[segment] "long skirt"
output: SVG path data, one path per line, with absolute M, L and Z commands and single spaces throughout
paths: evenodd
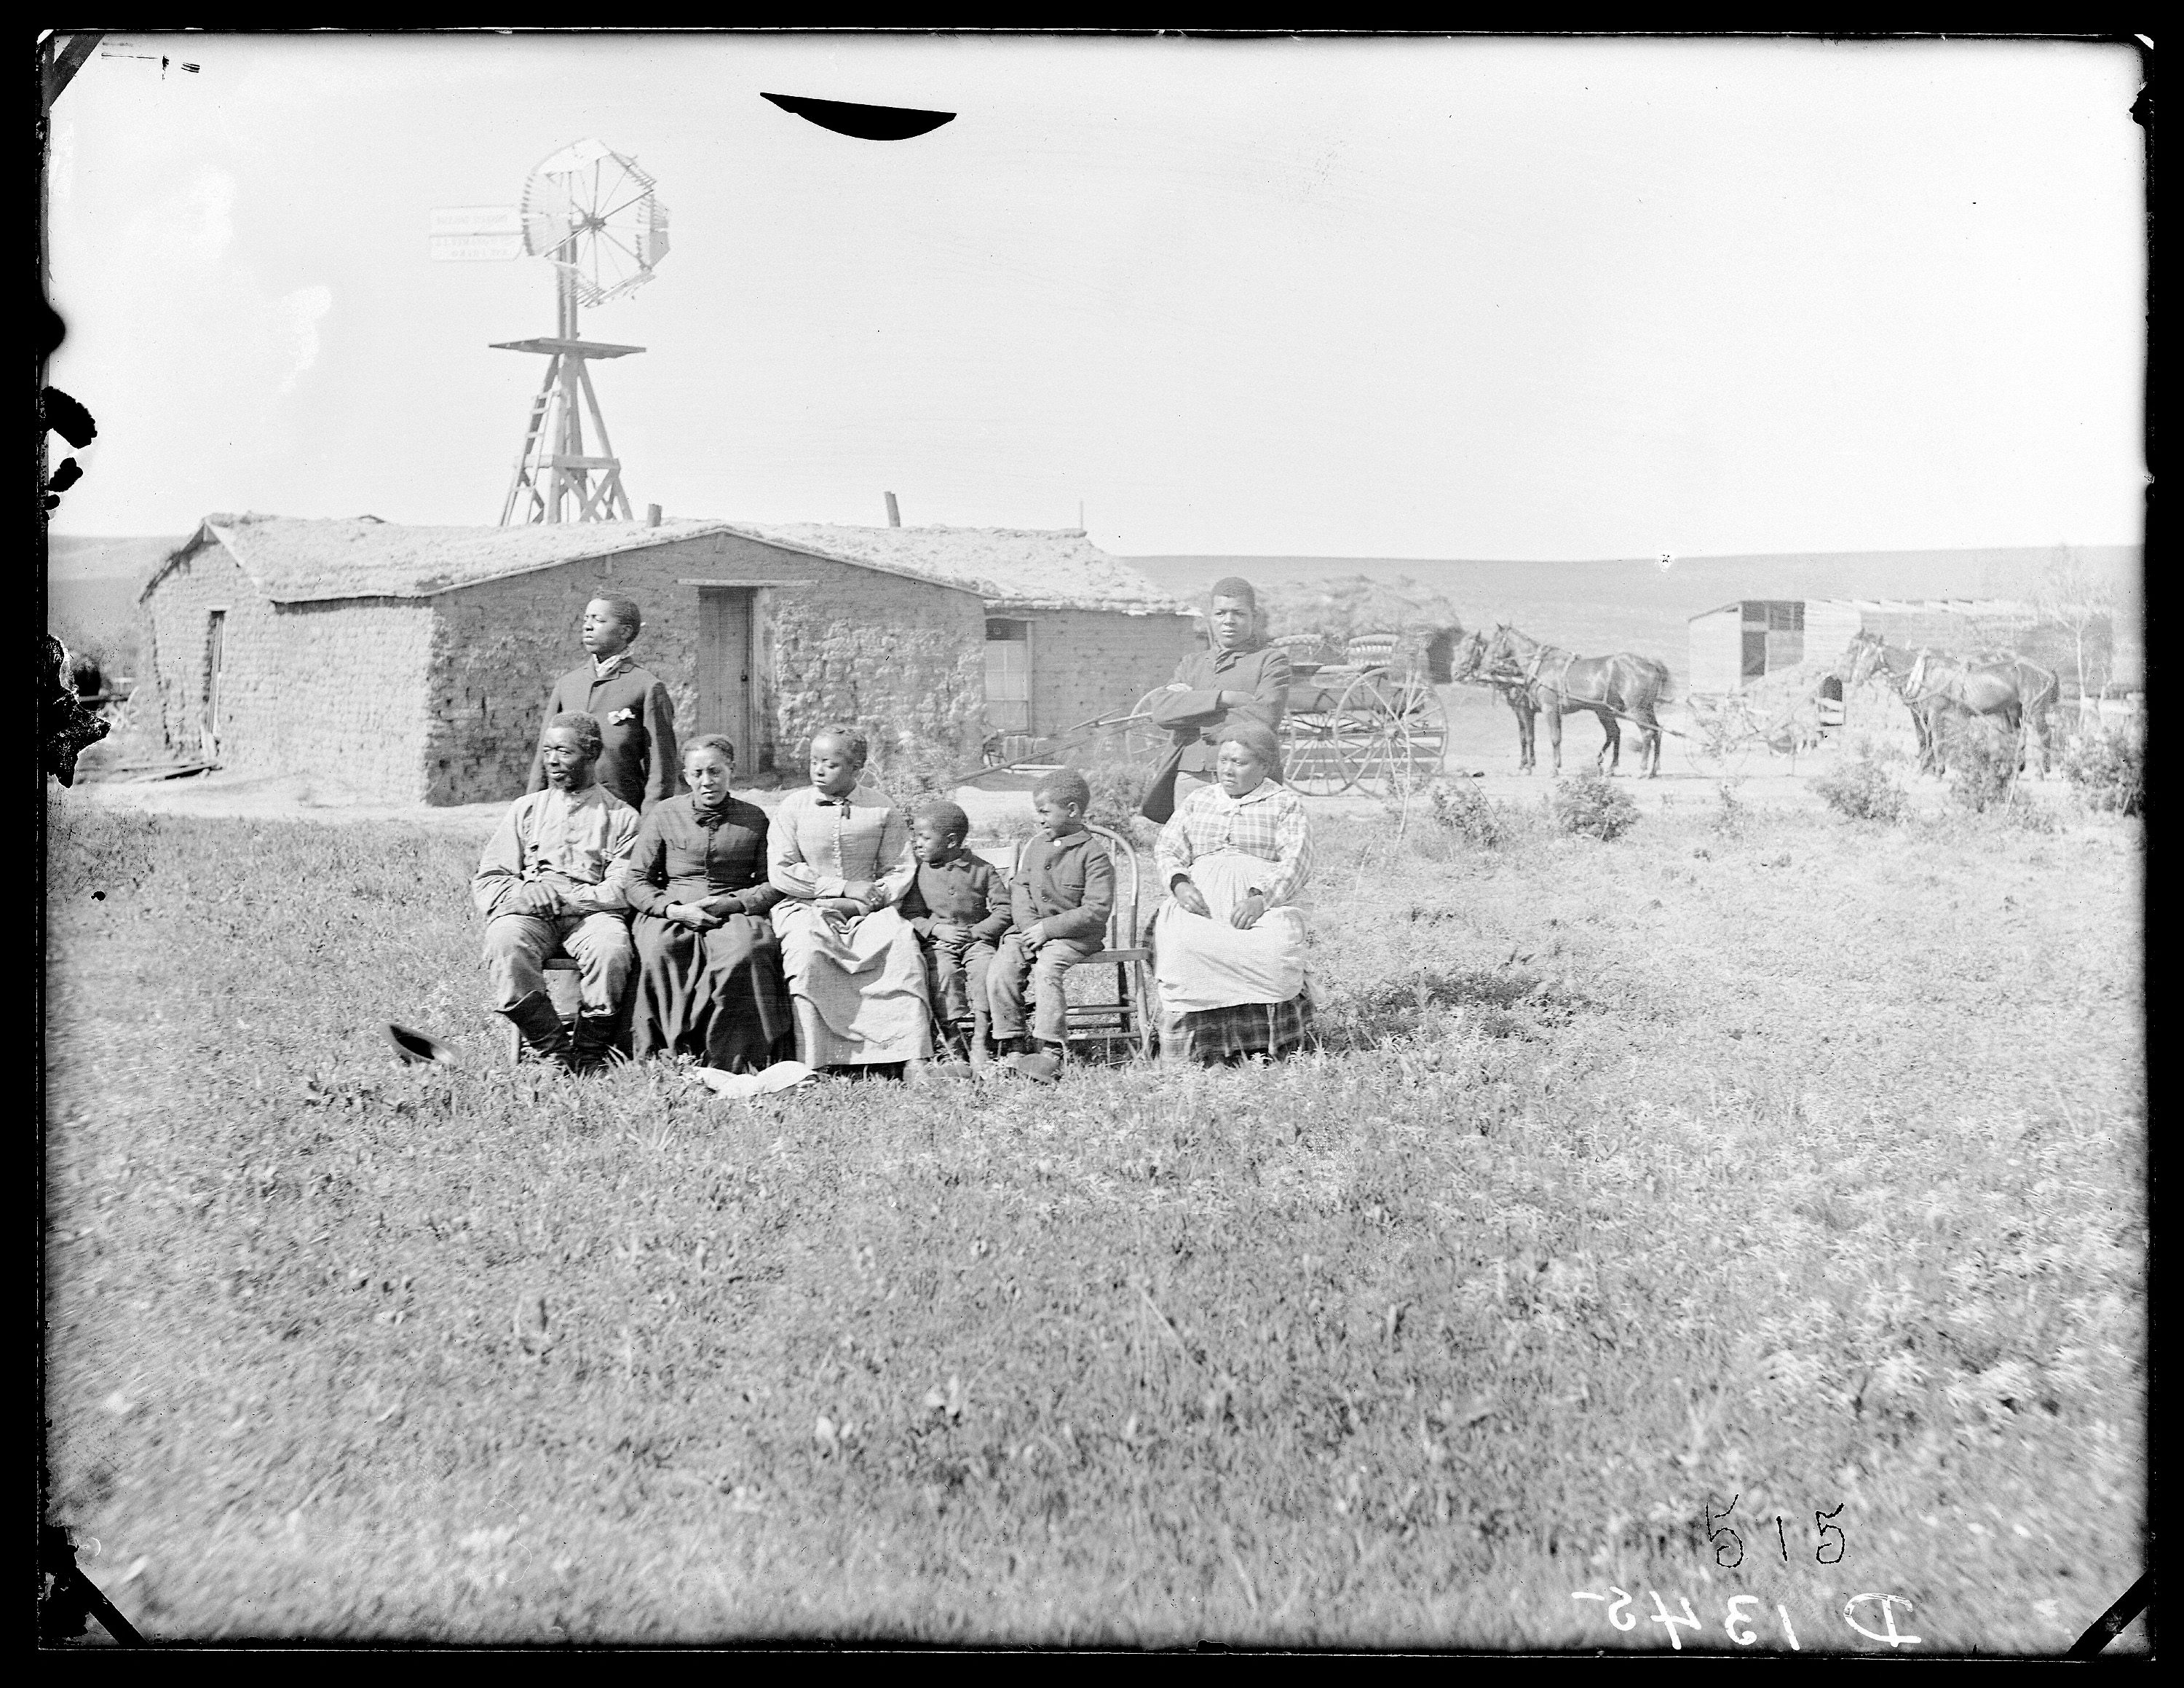
M 840 931 L 808 903 L 793 900 L 777 904 L 772 917 L 793 1012 L 798 1059 L 811 1067 L 894 1064 L 926 1059 L 932 1050 L 926 966 L 915 930 L 892 908 L 857 918 Z
M 794 1026 L 776 934 L 769 920 L 738 914 L 705 932 L 656 916 L 639 914 L 632 921 L 638 974 L 632 1021 L 632 1050 L 639 1059 L 651 1054 L 689 1054 L 708 1067 L 730 1072 L 756 1072 L 794 1054 Z
M 1191 862 L 1189 875 L 1208 903 L 1210 916 L 1196 916 L 1170 900 L 1161 908 L 1153 923 L 1154 969 L 1164 1011 L 1173 1017 L 1169 1035 L 1178 1037 L 1186 1059 L 1209 1063 L 1255 1052 L 1278 1057 L 1302 1045 L 1312 1030 L 1312 1008 L 1304 969 L 1304 913 L 1290 905 L 1269 910 L 1248 931 L 1229 925 L 1230 913 L 1266 869 L 1265 863 L 1241 852 L 1224 850 Z

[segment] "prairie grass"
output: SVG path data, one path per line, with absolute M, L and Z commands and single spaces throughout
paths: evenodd
M 476 846 L 423 828 L 149 819 L 61 792 L 50 803 L 46 1171 L 49 1511 L 142 1572 L 112 1592 L 148 1635 L 528 1642 L 805 1637 L 964 1641 L 1663 1647 L 1658 1623 L 1619 1634 L 1579 1591 L 1688 1597 L 1705 1625 L 1683 1645 L 1722 1650 L 1726 1597 L 1756 1596 L 1762 1648 L 1782 1604 L 1805 1651 L 1875 1651 L 1839 1614 L 1863 1590 L 1910 1597 L 1923 1651 L 2059 1652 L 2145 1568 L 2145 1126 L 2138 824 L 2105 817 L 2048 838 L 1985 826 L 1860 828 L 1819 816 L 1664 814 L 1612 845 L 1535 828 L 1518 848 L 1413 852 L 1377 820 L 1322 825 L 1314 959 L 1326 1048 L 1288 1065 L 1212 1074 L 1121 1066 L 1046 1089 L 833 1086 L 729 1104 L 656 1065 L 571 1082 L 504 1065 L 464 887 Z M 395 1019 L 449 1040 L 460 1069 L 398 1067 L 380 1034 Z M 1743 1562 L 1719 1568 L 1702 1517 L 1736 1496 Z M 1842 1560 L 1815 1563 L 1812 1513 L 1841 1506 Z

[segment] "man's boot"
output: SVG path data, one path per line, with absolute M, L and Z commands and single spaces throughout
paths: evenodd
M 617 1017 L 612 1014 L 595 1016 L 588 1013 L 581 1013 L 577 1020 L 567 1061 L 572 1071 L 593 1071 L 615 1056 L 614 1040 Z
M 502 1013 L 515 1025 L 524 1044 L 536 1059 L 566 1069 L 569 1064 L 570 1037 L 547 992 L 532 992 Z

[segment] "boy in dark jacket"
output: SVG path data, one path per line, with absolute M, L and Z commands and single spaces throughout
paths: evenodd
M 997 942 L 1009 930 L 1013 911 L 1007 883 L 994 865 L 965 849 L 969 819 L 954 802 L 935 800 L 922 805 L 911 818 L 911 843 L 919 867 L 898 908 L 916 933 L 925 953 L 935 1016 L 955 1056 L 983 1065 L 989 971 Z
M 641 611 L 636 602 L 624 597 L 601 597 L 587 604 L 580 634 L 588 660 L 558 681 L 546 706 L 546 721 L 566 711 L 589 713 L 599 723 L 604 743 L 594 776 L 597 782 L 631 808 L 648 815 L 659 802 L 677 795 L 681 780 L 672 701 L 660 678 L 636 664 L 628 650 L 644 627 Z M 547 786 L 542 737 L 526 790 L 540 791 Z
M 1012 890 L 1012 925 L 989 972 L 990 1028 L 996 1044 L 1018 1070 L 1041 1077 L 1052 1076 L 1066 1050 L 1066 975 L 1067 969 L 1104 947 L 1115 897 L 1115 869 L 1104 847 L 1086 830 L 1084 816 L 1091 801 L 1089 785 L 1081 773 L 1064 768 L 1046 775 L 1034 790 L 1034 801 L 1044 829 L 1025 849 Z M 1025 1037 L 1024 1009 L 1028 984 L 1034 1008 L 1034 1031 L 1043 1050 L 1034 1053 Z

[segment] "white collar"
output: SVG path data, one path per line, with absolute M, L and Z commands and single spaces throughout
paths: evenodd
M 595 679 L 602 680 L 611 676 L 619 667 L 630 660 L 628 651 L 625 650 L 605 658 L 594 657 L 591 659 L 594 667 Z

